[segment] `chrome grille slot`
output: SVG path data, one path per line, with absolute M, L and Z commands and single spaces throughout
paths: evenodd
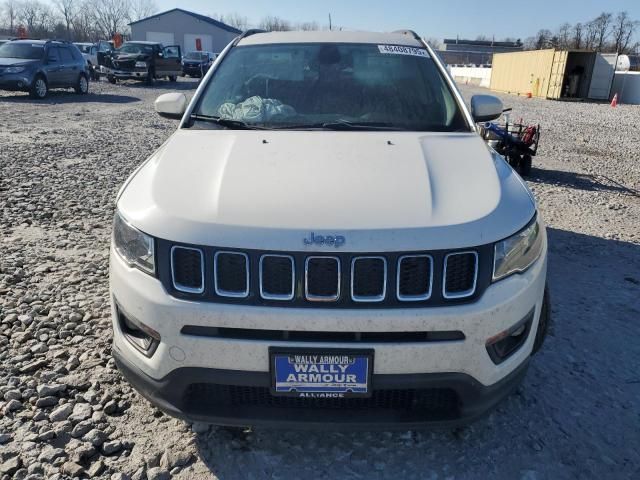
M 305 296 L 307 300 L 316 301 L 334 302 L 340 298 L 341 282 L 341 272 L 340 259 L 336 257 L 328 257 L 312 256 L 306 258 L 305 265 Z
M 373 256 L 353 257 L 351 264 L 351 297 L 354 302 L 378 302 L 383 301 L 386 295 L 387 271 L 387 263 L 385 257 Z
M 204 256 L 202 250 L 196 248 L 177 246 L 171 248 L 171 274 L 173 286 L 176 290 L 185 293 L 200 294 L 204 292 Z
M 294 299 L 295 291 L 295 263 L 293 257 L 286 255 L 263 255 L 260 259 L 260 296 L 265 299 L 286 301 Z
M 476 252 L 472 251 L 451 253 L 445 256 L 444 263 L 444 271 L 443 294 L 444 298 L 449 299 L 454 299 L 468 297 L 474 294 L 477 282 L 478 266 L 478 256 Z
M 249 294 L 249 259 L 247 255 L 243 253 L 223 251 L 218 251 L 214 257 L 214 281 L 215 291 L 217 295 L 225 297 L 246 298 Z
M 401 301 L 423 301 L 429 299 L 432 293 L 433 277 L 433 258 L 429 255 L 408 255 L 398 258 L 397 277 L 397 298 Z

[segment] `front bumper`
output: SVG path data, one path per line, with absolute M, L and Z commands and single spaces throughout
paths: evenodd
M 113 304 L 114 331 L 113 354 L 124 375 L 149 400 L 170 414 L 187 419 L 231 425 L 348 424 L 392 426 L 468 422 L 490 409 L 522 380 L 532 351 L 541 309 L 546 278 L 546 242 L 542 256 L 527 272 L 510 277 L 490 286 L 475 303 L 453 306 L 405 309 L 324 309 L 247 306 L 179 300 L 169 295 L 158 280 L 128 266 L 111 250 L 110 281 L 112 298 L 126 313 L 159 333 L 161 340 L 152 356 L 147 358 L 132 346 L 121 331 Z M 269 347 L 371 349 L 375 350 L 372 389 L 382 395 L 423 395 L 443 399 L 453 390 L 455 394 L 455 408 L 434 416 L 432 410 L 418 411 L 391 408 L 382 411 L 367 404 L 357 408 L 305 408 L 274 400 L 264 393 L 269 384 Z M 207 327 L 325 332 L 369 332 L 458 331 L 464 333 L 464 340 L 436 342 L 393 342 L 375 343 L 275 341 L 186 335 L 180 332 L 185 325 Z M 534 314 L 529 334 L 522 346 L 506 360 L 496 365 L 487 353 L 486 340 L 513 326 L 533 310 Z
M 0 75 L 0 89 L 4 90 L 13 91 L 28 91 L 31 87 L 32 82 L 32 78 L 27 76 L 22 73 L 17 74 L 4 74 Z
M 183 73 L 187 75 L 203 75 L 207 72 L 208 68 L 209 67 L 199 66 L 191 66 L 183 65 Z
M 119 70 L 111 69 L 104 67 L 101 71 L 107 75 L 112 76 L 118 79 L 146 79 L 149 73 L 145 70 Z
M 470 423 L 490 412 L 502 399 L 512 393 L 522 381 L 528 368 L 528 359 L 500 381 L 490 386 L 485 386 L 465 373 L 436 373 L 397 375 L 374 375 L 372 381 L 375 388 L 373 401 L 346 403 L 309 400 L 306 404 L 295 399 L 279 397 L 275 401 L 267 395 L 270 383 L 269 373 L 189 367 L 175 370 L 160 380 L 154 380 L 136 367 L 115 349 L 114 357 L 119 370 L 131 385 L 149 401 L 167 414 L 181 419 L 227 426 L 260 426 L 276 428 L 352 429 L 407 429 L 424 427 L 451 426 Z

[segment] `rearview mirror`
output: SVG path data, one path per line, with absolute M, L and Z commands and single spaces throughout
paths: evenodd
M 154 106 L 157 113 L 164 118 L 176 119 L 180 120 L 186 111 L 187 103 L 187 97 L 182 93 L 168 93 L 159 96 L 155 101 Z
M 497 119 L 502 115 L 503 107 L 501 100 L 494 96 L 490 95 L 474 95 L 471 99 L 471 113 L 473 118 L 476 123 L 481 123 Z

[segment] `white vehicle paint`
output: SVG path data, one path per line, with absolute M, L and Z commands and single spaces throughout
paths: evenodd
M 187 108 L 183 94 L 164 95 L 155 103 L 159 114 L 175 118 L 185 111 L 179 129 L 130 177 L 118 196 L 110 269 L 114 327 L 114 355 L 120 369 L 139 391 L 166 412 L 179 417 L 222 424 L 306 425 L 343 427 L 351 425 L 414 426 L 442 422 L 469 422 L 492 407 L 521 381 L 533 351 L 541 346 L 548 321 L 546 282 L 546 235 L 531 192 L 504 160 L 484 144 L 473 125 L 501 114 L 501 103 L 492 97 L 473 97 L 473 112 L 468 111 L 450 76 L 433 51 L 411 32 L 384 34 L 357 32 L 291 32 L 249 34 L 228 47 L 208 72 Z M 332 68 L 330 79 L 343 74 L 363 88 L 384 86 L 376 68 L 422 68 L 444 97 L 415 122 L 443 121 L 441 127 L 386 127 L 374 122 L 359 124 L 338 119 L 315 128 L 288 121 L 286 115 L 313 116 L 286 94 L 306 86 L 292 58 L 318 58 L 318 81 L 322 80 L 323 68 Z M 270 59 L 277 70 L 286 57 L 292 73 L 260 71 L 273 95 L 263 103 L 278 104 L 278 116 L 254 124 L 235 119 L 210 119 L 215 97 L 208 90 L 224 60 L 242 62 L 245 54 Z M 303 391 L 291 392 L 301 403 L 291 411 L 270 387 L 276 380 L 280 349 L 286 349 L 291 366 L 326 353 L 354 364 L 365 359 L 373 374 L 368 380 L 361 378 L 381 411 L 348 408 L 350 391 L 318 391 L 302 377 Z M 408 405 L 403 417 L 382 397 L 389 388 L 401 391 L 398 395 L 454 395 L 438 404 L 450 409 L 445 413 L 428 410 L 441 407 Z M 317 367 L 324 375 L 350 368 L 349 363 Z M 312 399 L 322 394 L 340 407 L 327 410 Z M 240 384 L 254 395 L 253 399 L 232 397 Z M 334 109 L 350 111 L 348 97 Z M 317 64 L 301 65 L 307 73 Z M 378 113 L 394 118 L 391 110 Z M 240 78 L 230 89 L 244 84 Z
M 74 43 L 80 50 L 83 56 L 87 61 L 88 65 L 96 67 L 98 66 L 98 61 L 97 56 L 98 48 L 97 44 L 91 43 Z

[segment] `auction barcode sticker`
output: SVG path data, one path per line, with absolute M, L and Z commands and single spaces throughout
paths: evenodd
M 429 55 L 426 49 L 405 46 L 391 45 L 378 45 L 380 53 L 389 54 L 407 55 L 424 57 L 429 58 Z

